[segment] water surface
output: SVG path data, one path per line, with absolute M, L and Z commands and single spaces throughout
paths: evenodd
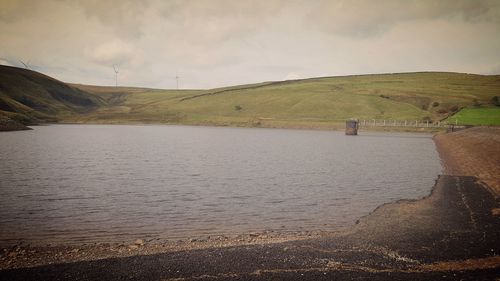
M 268 129 L 173 126 L 89 125 L 54 125 L 36 127 L 31 131 L 0 133 L 0 246 L 23 241 L 36 244 L 54 243 L 63 244 L 132 241 L 137 238 L 155 239 L 174 239 L 219 234 L 229 234 L 267 230 L 295 231 L 308 230 L 333 230 L 349 225 L 381 204 L 404 198 L 415 199 L 427 195 L 441 169 L 439 158 L 430 135 L 412 134 L 364 133 L 358 136 L 345 136 L 342 132 Z

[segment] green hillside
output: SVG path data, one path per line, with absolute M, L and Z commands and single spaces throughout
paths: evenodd
M 500 107 L 498 106 L 496 107 L 492 107 L 480 108 L 476 107 L 470 108 L 465 108 L 460 111 L 456 114 L 448 118 L 451 123 L 457 122 L 458 124 L 477 125 L 493 125 L 500 126 Z
M 489 76 L 457 73 L 424 72 L 418 73 L 383 74 L 316 78 L 299 80 L 268 82 L 207 90 L 167 90 L 125 87 L 106 87 L 72 84 L 66 84 L 39 73 L 23 69 L 1 66 L 0 71 L 0 114 L 20 119 L 88 123 L 154 123 L 286 127 L 332 127 L 348 118 L 398 120 L 444 120 L 466 107 L 495 108 L 495 96 L 500 96 L 500 75 Z M 498 118 L 498 110 L 487 110 L 478 118 Z
M 70 115 L 85 113 L 104 105 L 104 101 L 99 97 L 68 85 L 43 74 L 30 70 L 0 65 L 0 114 L 22 122 L 26 124 L 39 122 L 50 121 L 52 122 L 63 119 Z
M 100 122 L 104 123 L 141 122 L 230 125 L 243 126 L 290 126 L 321 127 L 353 117 L 362 119 L 431 120 L 442 120 L 464 107 L 478 102 L 488 107 L 493 96 L 499 95 L 500 85 L 500 76 L 489 76 L 452 73 L 425 72 L 421 73 L 388 74 L 317 78 L 311 79 L 264 83 L 209 90 L 178 91 L 129 88 L 74 86 L 93 93 L 108 101 L 108 105 L 88 114 L 76 116 L 72 121 L 81 122 Z

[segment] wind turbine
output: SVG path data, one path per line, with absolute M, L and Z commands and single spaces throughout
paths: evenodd
M 119 72 L 116 66 L 114 64 L 113 67 L 115 74 L 115 87 L 119 86 L 118 85 L 117 81 L 118 77 L 118 74 Z
M 176 77 L 175 75 L 177 89 L 179 89 L 179 82 L 180 76 L 179 78 L 178 73 L 176 70 Z
M 29 61 L 26 62 L 26 63 L 21 60 L 18 60 L 24 65 L 25 69 L 31 69 L 30 64 L 29 66 Z

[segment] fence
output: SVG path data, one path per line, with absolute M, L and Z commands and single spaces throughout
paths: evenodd
M 368 127 L 403 127 L 426 128 L 439 128 L 458 127 L 462 127 L 457 122 L 451 123 L 444 121 L 436 121 L 436 122 L 416 120 L 380 120 L 373 119 L 369 120 L 359 120 L 359 128 Z

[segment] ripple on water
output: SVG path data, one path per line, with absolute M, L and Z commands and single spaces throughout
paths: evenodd
M 30 134 L 0 133 L 0 244 L 12 244 L 23 240 L 35 244 L 53 243 L 72 244 L 129 241 L 137 237 L 178 239 L 195 236 L 268 230 L 292 231 L 305 230 L 332 230 L 352 223 L 381 204 L 404 198 L 417 198 L 427 195 L 441 169 L 439 159 L 430 136 L 409 134 L 362 134 L 356 137 L 348 137 L 339 132 L 172 126 L 56 125 L 36 127 Z

